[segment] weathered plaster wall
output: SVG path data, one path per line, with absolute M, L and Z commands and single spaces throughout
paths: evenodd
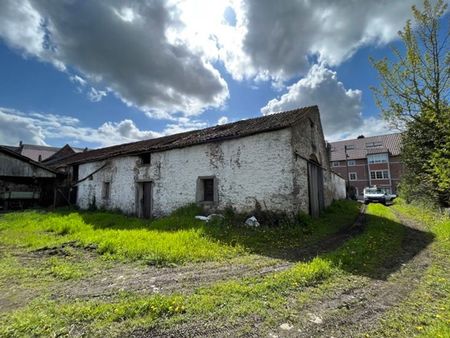
M 333 189 L 333 197 L 335 200 L 344 199 L 346 198 L 346 184 L 345 179 L 338 175 L 332 172 L 331 175 L 331 185 Z
M 138 209 L 136 203 L 140 198 L 138 191 L 139 182 L 152 180 L 153 212 L 155 216 L 166 214 L 181 206 L 195 202 L 198 176 L 216 176 L 218 183 L 218 207 L 222 208 L 231 205 L 240 211 L 253 210 L 257 199 L 263 207 L 273 210 L 281 210 L 287 212 L 295 212 L 294 196 L 293 161 L 290 129 L 283 130 L 259 134 L 238 139 L 200 145 L 151 154 L 151 165 L 140 165 L 139 157 L 124 157 L 111 159 L 108 167 L 93 175 L 93 179 L 80 183 L 78 193 L 78 205 L 82 208 L 87 208 L 95 195 L 97 207 L 118 208 L 127 213 L 136 213 Z M 79 179 L 83 178 L 99 168 L 104 162 L 81 164 L 79 168 Z M 102 199 L 102 187 L 105 180 L 110 182 L 111 195 L 108 201 Z
M 78 185 L 77 204 L 80 208 L 87 209 L 93 202 L 95 196 L 95 203 L 97 208 L 114 209 L 119 209 L 125 213 L 130 214 L 134 214 L 136 209 L 136 191 L 135 182 L 136 172 L 135 168 L 139 160 L 137 157 L 119 157 L 106 161 L 87 163 L 79 166 L 79 180 L 88 176 L 107 162 L 107 167 L 92 175 L 92 180 L 88 179 L 82 182 Z M 110 182 L 110 195 L 108 199 L 103 198 L 103 182 Z
M 315 158 L 320 164 L 323 169 L 324 197 L 325 206 L 329 206 L 339 195 L 336 191 L 340 189 L 340 180 L 331 178 L 333 174 L 331 171 L 328 153 L 325 142 L 319 114 L 310 114 L 308 117 L 300 121 L 292 127 L 292 145 L 295 159 L 294 166 L 294 183 L 296 199 L 298 205 L 298 209 L 304 212 L 309 212 L 309 206 L 307 170 L 307 161 L 304 159 L 310 159 Z

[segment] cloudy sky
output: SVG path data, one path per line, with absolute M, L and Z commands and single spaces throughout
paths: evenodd
M 199 0 L 149 1 L 1 0 L 0 8 L 0 144 L 16 144 L 21 140 L 27 143 L 61 146 L 67 143 L 79 146 L 96 147 L 143 139 L 210 126 L 314 104 L 319 106 L 326 138 L 330 140 L 389 132 L 380 118 L 369 87 L 377 84 L 377 77 L 368 60 L 369 56 L 379 58 L 389 55 L 389 45 L 398 43 L 398 32 L 410 16 L 412 4 L 421 5 L 417 0 L 297 0 L 283 1 L 261 0 Z

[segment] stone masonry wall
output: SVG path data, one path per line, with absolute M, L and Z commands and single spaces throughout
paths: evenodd
M 196 201 L 197 177 L 202 176 L 215 176 L 217 180 L 218 196 L 217 208 L 234 207 L 239 211 L 249 211 L 254 209 L 256 199 L 263 208 L 288 212 L 296 211 L 294 200 L 298 201 L 299 195 L 294 196 L 293 160 L 291 144 L 291 129 L 285 129 L 232 140 L 205 144 L 151 154 L 151 165 L 142 165 L 138 156 L 119 157 L 108 160 L 108 166 L 94 175 L 92 179 L 79 183 L 77 203 L 82 208 L 88 208 L 95 196 L 96 206 L 108 209 L 119 209 L 128 214 L 137 214 L 139 182 L 152 181 L 153 216 L 159 216 L 169 213 L 177 208 Z M 84 163 L 79 166 L 79 179 L 84 178 L 102 166 L 105 162 Z M 110 182 L 110 199 L 102 198 L 103 182 Z M 307 206 L 307 202 L 301 200 L 302 204 Z

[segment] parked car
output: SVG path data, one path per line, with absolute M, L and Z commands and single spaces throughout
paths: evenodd
M 384 189 L 375 187 L 368 187 L 363 190 L 364 202 L 366 204 L 373 202 L 386 204 L 388 202 L 392 202 L 397 196 L 398 195 L 387 193 Z

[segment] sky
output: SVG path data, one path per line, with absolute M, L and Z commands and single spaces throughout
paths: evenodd
M 368 60 L 370 56 L 379 59 L 390 54 L 390 47 L 399 43 L 398 32 L 410 18 L 412 5 L 422 6 L 419 0 L 345 0 L 297 0 L 283 1 L 261 0 L 197 0 L 149 1 L 1 0 L 0 8 L 0 144 L 17 145 L 21 140 L 25 143 L 60 146 L 68 143 L 75 146 L 93 148 L 151 138 L 318 104 L 326 140 L 332 141 L 364 135 L 368 136 L 391 132 L 380 117 L 370 87 L 378 85 L 377 74 Z

